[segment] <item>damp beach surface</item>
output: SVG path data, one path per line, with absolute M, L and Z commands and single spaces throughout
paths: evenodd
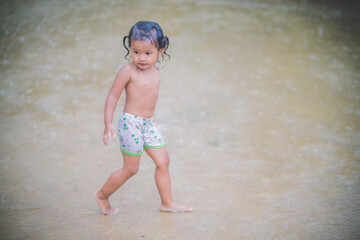
M 35 1 L 3 1 L 0 10 L 1 27 L 0 32 L 0 239 L 157 239 L 360 239 L 360 31 L 359 6 L 352 1 L 231 1 L 82 1 Z M 120 211 L 112 216 L 101 216 L 93 197 L 93 192 L 100 188 L 111 172 L 123 166 L 117 139 L 107 148 L 102 143 L 104 101 L 118 69 L 128 62 L 122 58 L 127 53 L 122 44 L 122 36 L 127 35 L 131 26 L 139 20 L 152 20 L 159 23 L 170 40 L 170 59 L 161 71 L 162 81 L 155 120 L 167 144 L 171 159 L 170 170 L 175 201 L 193 206 L 195 210 L 192 214 L 172 214 L 159 212 L 160 201 L 154 180 L 154 163 L 143 153 L 139 172 L 111 197 L 111 204 Z M 125 99 L 122 94 L 114 119 L 115 126 Z

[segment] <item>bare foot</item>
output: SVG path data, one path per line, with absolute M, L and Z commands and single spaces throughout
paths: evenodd
M 160 207 L 160 211 L 165 212 L 181 213 L 186 212 L 192 212 L 193 210 L 193 208 L 188 206 L 182 205 L 172 202 L 171 204 L 167 205 L 163 205 Z
M 93 193 L 97 204 L 100 209 L 101 213 L 105 215 L 113 214 L 117 212 L 118 210 L 111 207 L 109 202 L 108 199 L 104 199 L 100 197 L 101 195 L 102 194 L 98 191 Z

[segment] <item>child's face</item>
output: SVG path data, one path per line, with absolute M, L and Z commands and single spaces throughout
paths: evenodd
M 143 70 L 150 69 L 157 61 L 160 52 L 161 55 L 161 51 L 158 51 L 156 47 L 149 41 L 141 41 L 137 40 L 139 41 L 132 41 L 131 44 L 131 56 L 134 63 L 137 67 Z

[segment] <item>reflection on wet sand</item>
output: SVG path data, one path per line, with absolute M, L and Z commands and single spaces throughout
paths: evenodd
M 0 165 L 0 239 L 358 239 L 360 220 L 359 184 L 360 156 L 360 108 L 359 47 L 360 23 L 357 5 L 336 1 L 198 1 L 194 3 L 186 1 L 107 1 L 36 1 L 7 1 L 1 9 L 0 53 L 1 146 Z M 101 216 L 92 195 L 110 173 L 121 166 L 122 160 L 116 140 L 109 148 L 102 145 L 104 100 L 118 68 L 126 62 L 121 40 L 132 24 L 143 19 L 160 22 L 170 39 L 170 58 L 162 72 L 162 83 L 156 116 L 156 121 L 166 140 L 171 159 L 174 199 L 195 206 L 194 214 L 159 213 L 159 199 L 153 178 L 154 165 L 144 153 L 138 174 L 131 179 L 112 198 L 112 205 L 121 210 L 113 216 Z M 116 117 L 120 114 L 124 97 L 122 95 Z

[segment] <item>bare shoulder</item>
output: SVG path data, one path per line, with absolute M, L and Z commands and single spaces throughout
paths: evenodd
M 119 69 L 119 70 L 116 75 L 115 82 L 120 82 L 118 81 L 124 82 L 128 82 L 130 79 L 132 75 L 134 70 L 133 69 L 131 65 L 132 64 L 127 64 L 123 66 Z
M 121 67 L 118 72 L 117 75 L 125 75 L 130 76 L 132 72 L 133 70 L 134 72 L 134 70 L 131 63 L 127 64 Z
M 129 63 L 120 68 L 120 69 L 117 74 L 117 78 L 125 78 L 129 80 L 131 80 L 132 76 L 137 73 L 137 70 L 135 64 L 131 63 Z

